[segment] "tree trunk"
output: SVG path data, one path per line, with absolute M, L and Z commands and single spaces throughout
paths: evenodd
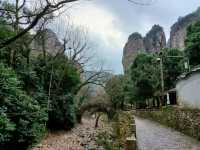
M 157 102 L 157 106 L 159 109 L 160 105 L 160 98 L 156 98 Z
M 153 106 L 155 109 L 156 104 L 155 106 L 155 99 L 153 97 Z
M 79 111 L 76 115 L 77 122 L 80 124 L 82 123 L 82 115 Z
M 100 120 L 101 114 L 98 114 L 98 115 L 95 122 L 95 128 L 98 128 L 99 118 Z
M 124 107 L 124 101 L 122 101 L 121 104 L 121 108 L 123 111 Z

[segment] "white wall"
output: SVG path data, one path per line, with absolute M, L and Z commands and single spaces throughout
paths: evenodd
M 200 108 L 200 73 L 196 73 L 185 79 L 180 80 L 177 84 L 176 86 L 178 99 L 178 103 L 183 106 L 188 107 L 196 108 Z

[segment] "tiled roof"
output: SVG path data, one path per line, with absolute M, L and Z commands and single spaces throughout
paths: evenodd
M 181 80 L 183 80 L 193 75 L 193 74 L 200 73 L 200 65 L 195 67 L 194 67 L 190 72 L 184 73 L 177 78 L 177 82 Z

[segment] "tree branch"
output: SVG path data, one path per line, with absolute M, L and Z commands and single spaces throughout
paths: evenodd
M 26 28 L 15 36 L 1 43 L 0 44 L 0 49 L 1 49 L 14 42 L 19 38 L 26 34 L 28 32 L 37 25 L 37 24 L 40 20 L 40 19 L 46 15 L 54 12 L 58 10 L 64 6 L 64 4 L 77 1 L 79 0 L 63 0 L 55 4 L 51 4 L 48 0 L 47 3 L 48 4 L 44 7 L 42 11 L 35 15 L 35 17 L 28 27 Z M 24 0 L 24 3 L 20 6 L 25 6 L 25 4 L 23 4 L 27 1 Z

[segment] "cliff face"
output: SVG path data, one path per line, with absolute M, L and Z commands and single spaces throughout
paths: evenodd
M 187 27 L 197 21 L 200 21 L 200 6 L 195 12 L 188 15 L 184 17 L 180 17 L 178 20 L 171 28 L 169 43 L 169 47 L 172 48 L 178 48 L 183 50 L 185 47 L 185 42 L 184 44 L 186 37 L 187 31 Z
M 133 34 L 129 36 L 128 41 L 125 46 L 124 49 L 123 54 L 123 58 L 122 62 L 124 67 L 124 71 L 127 72 L 127 71 L 131 65 L 134 60 L 134 59 L 137 54 L 138 53 L 143 51 L 144 52 L 159 52 L 162 48 L 166 47 L 166 39 L 165 34 L 162 27 L 158 25 L 154 25 L 150 31 L 148 32 L 144 38 L 138 33 L 133 33 Z
M 130 35 L 126 44 L 124 48 L 123 55 L 122 64 L 123 62 L 124 71 L 128 71 L 127 70 L 131 64 L 132 61 L 133 63 L 134 58 L 139 51 L 144 51 L 145 49 L 143 37 L 142 38 L 141 34 L 137 33 L 134 33 Z
M 46 30 L 42 31 L 41 35 L 34 40 L 31 45 L 33 50 L 37 53 L 42 53 L 44 47 L 45 49 L 48 54 L 55 55 L 59 52 L 61 52 L 63 50 L 63 46 L 61 42 L 59 40 L 57 36 L 53 31 L 49 29 L 44 29 Z
M 166 46 L 166 39 L 165 34 L 163 30 L 163 28 L 158 25 L 154 25 L 150 31 L 149 31 L 143 39 L 140 34 L 136 33 L 132 34 L 129 38 L 124 48 L 123 63 L 124 68 L 124 72 L 127 72 L 128 69 L 134 60 L 134 58 L 136 55 L 141 49 L 147 52 L 153 53 L 155 52 L 159 52 L 161 48 L 167 47 L 172 48 L 177 48 L 181 50 L 185 49 L 185 41 L 187 33 L 187 30 L 188 26 L 198 21 L 200 21 L 200 6 L 196 11 L 184 17 L 180 17 L 176 23 L 171 27 L 170 38 Z
M 166 39 L 165 34 L 162 27 L 158 25 L 154 25 L 151 30 L 147 33 L 145 39 L 144 37 L 145 44 L 145 48 L 147 52 L 159 52 L 162 48 L 166 47 Z

